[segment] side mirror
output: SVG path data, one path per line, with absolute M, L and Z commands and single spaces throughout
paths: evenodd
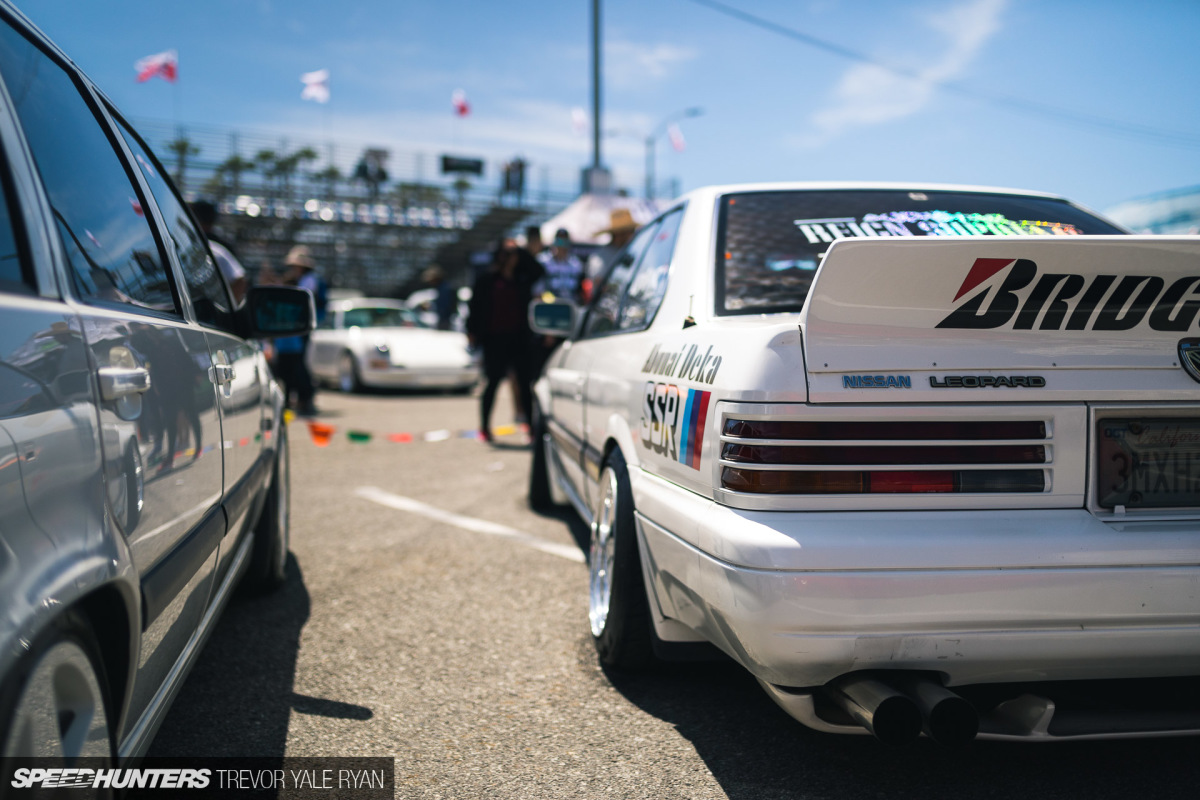
M 552 302 L 534 301 L 529 306 L 528 315 L 530 326 L 534 332 L 544 335 L 558 337 L 567 337 L 573 332 L 576 318 L 577 308 L 573 303 L 565 302 Z
M 295 287 L 275 286 L 253 286 L 248 290 L 244 310 L 249 322 L 248 338 L 267 338 L 308 335 L 314 328 L 316 315 L 313 297 L 309 291 Z

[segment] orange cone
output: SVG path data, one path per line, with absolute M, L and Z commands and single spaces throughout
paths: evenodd
M 312 438 L 315 445 L 321 447 L 328 446 L 335 431 L 334 427 L 327 424 L 316 422 L 309 422 L 308 427 Z

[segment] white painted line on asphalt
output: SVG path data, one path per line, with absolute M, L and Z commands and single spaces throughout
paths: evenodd
M 585 557 L 577 548 L 553 543 L 503 525 L 446 511 L 410 498 L 396 495 L 375 487 L 360 487 L 354 492 L 357 496 L 384 506 L 416 514 L 469 531 L 503 537 L 528 547 L 579 563 L 585 563 Z

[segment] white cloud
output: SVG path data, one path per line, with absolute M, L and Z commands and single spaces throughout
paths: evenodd
M 1000 18 L 1008 0 L 970 0 L 927 18 L 926 23 L 948 39 L 947 48 L 938 60 L 913 71 L 920 79 L 904 77 L 874 65 L 860 64 L 849 69 L 842 77 L 834 91 L 834 104 L 813 113 L 811 120 L 815 130 L 810 135 L 793 138 L 795 142 L 806 147 L 818 147 L 850 129 L 880 124 L 905 117 L 920 111 L 929 102 L 937 83 L 953 80 L 962 74 L 987 43 L 1000 30 Z
M 604 43 L 603 65 L 606 80 L 616 87 L 635 87 L 644 84 L 647 79 L 660 80 L 671 76 L 676 68 L 696 58 L 699 53 L 695 49 L 668 43 L 642 43 L 625 40 L 615 40 Z

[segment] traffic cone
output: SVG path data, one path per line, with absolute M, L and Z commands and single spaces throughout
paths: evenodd
M 327 424 L 316 422 L 308 422 L 308 427 L 315 446 L 324 447 L 328 446 L 335 431 L 334 427 Z

